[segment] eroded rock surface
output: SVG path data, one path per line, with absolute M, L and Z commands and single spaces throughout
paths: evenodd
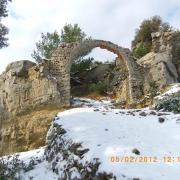
M 49 71 L 48 62 L 44 60 L 44 63 L 37 65 L 35 63 L 28 61 L 18 61 L 10 64 L 4 73 L 0 75 L 0 113 L 1 111 L 0 120 L 12 117 L 37 105 L 44 104 L 59 104 L 59 105 L 63 104 L 63 96 L 60 95 L 57 86 L 57 82 L 55 78 L 53 78 Z
M 173 33 L 171 32 L 158 32 L 152 34 L 152 51 L 137 61 L 139 64 L 143 66 L 144 72 L 144 89 L 146 93 L 149 89 L 149 86 L 150 82 L 155 81 L 160 89 L 170 84 L 179 82 L 178 81 L 178 75 L 179 77 L 177 70 L 176 65 L 173 60 L 173 56 L 172 52 L 173 48 L 173 41 L 172 43 Z

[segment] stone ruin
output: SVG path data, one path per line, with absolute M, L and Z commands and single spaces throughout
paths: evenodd
M 133 58 L 129 49 L 123 48 L 108 41 L 98 40 L 86 40 L 82 42 L 72 43 L 64 43 L 59 46 L 52 54 L 52 58 L 49 60 L 45 60 L 41 63 L 37 65 L 29 61 L 21 61 L 12 63 L 7 67 L 6 71 L 0 77 L 0 105 L 1 119 L 7 118 L 19 113 L 27 108 L 40 104 L 55 104 L 59 106 L 70 106 L 70 99 L 71 95 L 70 90 L 70 71 L 72 63 L 75 59 L 89 51 L 97 47 L 105 49 L 116 54 L 120 60 L 124 61 L 126 65 L 128 70 L 129 86 L 129 97 L 130 101 L 135 102 L 142 96 L 142 77 L 140 73 L 139 67 Z
M 131 102 L 137 102 L 140 97 L 141 99 L 143 86 L 142 76 L 140 72 L 140 67 L 133 58 L 129 49 L 121 47 L 108 41 L 98 40 L 84 40 L 86 41 L 75 43 L 67 44 L 63 44 L 58 47 L 52 55 L 52 57 L 50 61 L 50 68 L 52 76 L 56 78 L 57 80 L 57 84 L 60 94 L 63 99 L 61 102 L 65 105 L 69 106 L 70 100 L 70 72 L 71 66 L 73 61 L 83 54 L 84 54 L 97 47 L 108 50 L 109 51 L 117 55 L 119 60 L 120 60 L 124 61 L 127 67 L 128 72 L 129 76 L 128 75 L 129 81 L 129 97 Z
M 172 33 L 158 33 L 152 34 L 152 51 L 140 59 L 134 59 L 129 49 L 123 48 L 107 41 L 97 40 L 88 40 L 81 42 L 67 44 L 65 43 L 60 45 L 52 54 L 52 58 L 48 60 L 43 60 L 41 63 L 37 64 L 27 60 L 17 61 L 8 65 L 5 72 L 0 75 L 0 155 L 10 152 L 14 152 L 27 150 L 39 147 L 39 143 L 44 146 L 44 142 L 41 138 L 37 138 L 38 135 L 46 134 L 55 112 L 59 112 L 62 106 L 70 106 L 71 89 L 70 84 L 70 71 L 72 63 L 76 58 L 85 54 L 94 48 L 99 47 L 115 53 L 117 56 L 113 73 L 115 75 L 110 83 L 114 90 L 115 88 L 115 97 L 118 103 L 125 102 L 128 107 L 144 107 L 144 104 L 141 104 L 147 96 L 149 91 L 150 82 L 155 81 L 158 85 L 160 89 L 172 83 L 177 83 L 180 78 L 180 59 L 174 63 L 172 48 Z M 25 116 L 17 116 L 25 112 Z M 91 73 L 97 68 L 95 68 L 88 72 Z M 51 111 L 54 107 L 55 111 Z M 38 109 L 40 106 L 40 112 Z M 6 121 L 8 118 L 10 121 Z M 46 105 L 48 106 L 46 110 Z
M 134 59 L 130 50 L 119 46 L 108 41 L 98 40 L 92 40 L 92 39 L 74 43 L 63 43 L 53 52 L 50 60 L 44 60 L 39 65 L 29 61 L 20 61 L 11 63 L 6 69 L 6 71 L 0 75 L 0 120 L 9 118 L 20 113 L 37 105 L 47 105 L 45 104 L 55 105 L 59 107 L 70 106 L 71 91 L 70 82 L 70 73 L 72 62 L 79 57 L 97 47 L 107 50 L 117 55 L 117 59 L 125 64 L 128 74 L 128 83 L 127 87 L 128 97 L 128 103 L 138 103 L 141 99 L 148 91 L 150 81 L 156 81 L 161 88 L 169 84 L 178 82 L 179 73 L 177 73 L 175 65 L 173 64 L 171 48 L 171 33 L 161 34 L 153 34 L 152 41 L 153 46 L 152 51 L 145 56 L 138 60 Z

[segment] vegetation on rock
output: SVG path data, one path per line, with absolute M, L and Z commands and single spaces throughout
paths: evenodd
M 86 39 L 88 39 L 87 36 L 78 25 L 79 24 L 70 25 L 72 24 L 66 24 L 61 31 L 61 34 L 60 34 L 56 31 L 55 31 L 52 33 L 47 32 L 45 35 L 45 33 L 41 33 L 41 40 L 39 40 L 36 44 L 36 48 L 31 55 L 39 64 L 40 61 L 41 63 L 43 59 L 50 59 L 51 57 L 52 52 L 61 44 L 64 43 L 70 43 L 82 41 Z M 90 52 L 88 51 L 73 62 L 71 70 L 71 75 L 73 76 L 75 73 L 85 71 L 83 70 L 89 69 L 90 65 L 93 60 L 92 58 L 85 59 L 82 57 L 86 55 Z
M 150 88 L 149 87 L 150 98 L 154 98 L 158 93 L 158 86 L 156 82 L 155 81 L 151 81 L 149 84 Z
M 156 103 L 155 109 L 158 110 L 168 111 L 176 113 L 180 113 L 180 98 L 178 97 L 174 98 L 168 99 L 158 103 L 157 105 Z
M 26 172 L 32 170 L 37 163 L 41 162 L 41 160 L 39 159 L 31 159 L 28 164 L 27 164 L 21 160 L 19 158 L 18 154 L 14 154 L 16 155 L 10 155 L 4 158 L 5 157 L 0 158 L 0 180 L 13 179 L 22 179 L 19 176 L 19 174 L 21 171 Z
M 135 48 L 133 52 L 135 57 L 137 58 L 141 58 L 142 57 L 151 51 L 151 43 L 146 42 L 148 43 L 141 42 L 138 46 L 138 48 Z
M 77 60 L 75 64 L 74 62 L 71 67 L 71 75 L 72 75 L 76 73 L 83 73 L 81 72 L 86 71 L 90 69 L 91 67 L 91 65 L 94 59 L 92 58 L 90 58 L 82 59 L 81 58 Z
M 47 32 L 45 35 L 45 33 L 41 33 L 41 38 L 36 44 L 36 48 L 31 55 L 37 62 L 41 62 L 43 58 L 44 59 L 50 59 L 51 57 L 52 52 L 61 44 L 64 43 L 72 43 L 78 41 L 82 41 L 86 39 L 87 37 L 86 35 L 78 25 L 79 24 L 70 25 L 72 24 L 66 24 L 61 31 L 61 34 L 60 34 L 56 31 L 55 31 L 52 33 Z
M 153 16 L 152 18 L 144 20 L 141 24 L 140 26 L 136 31 L 134 39 L 132 42 L 132 47 L 133 53 L 136 58 L 140 58 L 142 57 L 149 52 L 150 52 L 152 44 L 152 40 L 151 33 L 159 31 L 167 32 L 172 30 L 172 27 L 167 23 L 162 21 L 161 17 L 157 16 Z
M 46 34 L 42 33 L 41 34 L 41 40 L 39 40 L 36 44 L 36 50 L 34 50 L 32 54 L 31 54 L 34 59 L 38 62 L 41 62 L 43 58 L 48 59 L 51 57 L 51 54 L 54 49 L 58 47 L 58 46 L 61 42 L 60 36 L 59 35 L 57 31 L 55 31 L 52 33 L 47 32 Z
M 89 90 L 92 92 L 96 92 L 98 94 L 102 95 L 106 94 L 108 85 L 107 84 L 105 81 L 98 81 L 97 83 L 93 83 L 89 85 Z
M 61 31 L 61 41 L 67 43 L 71 43 L 84 40 L 87 38 L 86 35 L 78 25 L 79 24 L 70 25 L 72 24 L 66 24 Z

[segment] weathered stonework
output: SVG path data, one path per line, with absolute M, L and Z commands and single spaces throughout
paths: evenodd
M 138 102 L 144 94 L 148 93 L 149 82 L 153 81 L 157 82 L 160 88 L 169 84 L 178 82 L 178 75 L 176 70 L 178 66 L 173 64 L 172 53 L 172 33 L 170 32 L 165 33 L 160 32 L 152 34 L 152 52 L 148 54 L 139 60 L 135 61 L 129 49 L 121 47 L 112 43 L 112 42 L 100 40 L 86 40 L 81 42 L 71 43 L 63 43 L 53 52 L 50 60 L 45 60 L 40 64 L 37 65 L 29 61 L 23 61 L 15 62 L 9 65 L 4 73 L 0 77 L 0 112 L 1 114 L 0 119 L 12 117 L 32 106 L 35 106 L 41 104 L 55 104 L 60 107 L 65 106 L 70 106 L 71 89 L 70 84 L 70 73 L 72 62 L 79 57 L 84 55 L 88 52 L 97 47 L 107 50 L 117 55 L 117 59 L 120 63 L 123 69 L 119 76 L 125 73 L 128 76 L 124 79 L 119 79 L 120 85 L 115 89 L 121 93 L 116 93 L 120 99 L 128 99 L 128 103 Z
M 87 41 L 67 44 L 69 43 L 62 44 L 53 52 L 51 60 L 44 60 L 38 65 L 29 61 L 20 61 L 14 62 L 9 65 L 6 70 L 0 77 L 0 111 L 1 113 L 0 120 L 10 118 L 22 112 L 29 108 L 42 104 L 55 104 L 60 107 L 65 106 L 70 106 L 70 71 L 72 63 L 75 59 L 96 47 L 104 48 L 118 55 L 118 59 L 122 60 L 127 68 L 128 74 L 128 81 L 129 99 L 133 102 L 137 101 L 142 95 L 142 78 L 140 73 L 138 64 L 134 60 L 129 49 L 123 48 L 116 45 L 112 43 L 107 41 L 97 40 L 85 40 Z
M 142 96 L 143 82 L 140 70 L 140 66 L 135 62 L 129 49 L 120 47 L 120 46 L 113 44 L 112 42 L 100 40 L 86 40 L 82 42 L 73 43 L 69 44 L 63 44 L 58 47 L 52 55 L 52 57 L 50 61 L 51 66 L 51 72 L 53 76 L 57 78 L 58 84 L 58 88 L 60 92 L 60 94 L 64 96 L 65 97 L 64 101 L 66 105 L 69 105 L 70 99 L 70 71 L 72 62 L 77 58 L 82 55 L 97 47 L 99 47 L 103 49 L 107 49 L 108 51 L 112 52 L 118 56 L 118 58 L 124 61 L 126 66 L 127 67 L 129 76 L 128 75 L 129 89 L 129 97 L 130 101 L 135 102 Z

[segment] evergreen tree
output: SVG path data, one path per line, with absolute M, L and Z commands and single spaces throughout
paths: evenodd
M 135 57 L 140 58 L 149 52 L 150 52 L 152 43 L 151 33 L 159 31 L 167 32 L 172 30 L 172 27 L 167 23 L 162 21 L 161 17 L 159 16 L 153 16 L 152 18 L 144 20 L 141 24 L 139 28 L 136 31 L 134 40 L 132 42 L 132 49 Z
M 82 41 L 86 39 L 86 35 L 77 24 L 72 25 L 70 24 L 66 24 L 63 28 L 61 32 L 61 36 L 57 31 L 52 32 L 54 33 L 49 33 L 49 32 L 45 34 L 43 32 L 41 35 L 41 40 L 39 40 L 36 44 L 36 48 L 31 55 L 37 62 L 41 62 L 42 59 L 50 59 L 52 53 L 58 46 L 59 45 L 64 42 L 67 43 L 71 43 L 79 41 Z M 89 53 L 88 51 L 87 53 Z
M 46 34 L 42 33 L 41 34 L 41 40 L 39 40 L 36 44 L 36 51 L 35 49 L 31 55 L 37 62 L 41 62 L 41 60 L 45 58 L 45 59 L 49 59 L 51 56 L 52 51 L 56 48 L 57 48 L 60 43 L 61 43 L 61 39 L 60 36 L 57 31 L 55 31 L 52 33 L 47 32 Z
M 81 29 L 78 25 L 79 24 L 70 25 L 72 24 L 66 24 L 63 28 L 61 32 L 61 36 L 62 42 L 70 43 L 78 41 L 81 41 L 85 39 L 86 35 Z
M 8 1 L 12 1 L 10 0 L 0 0 L 0 49 L 4 47 L 7 47 L 8 45 L 7 40 L 9 39 L 5 36 L 8 34 L 8 28 L 1 23 L 2 19 L 3 18 L 8 16 L 7 5 Z

